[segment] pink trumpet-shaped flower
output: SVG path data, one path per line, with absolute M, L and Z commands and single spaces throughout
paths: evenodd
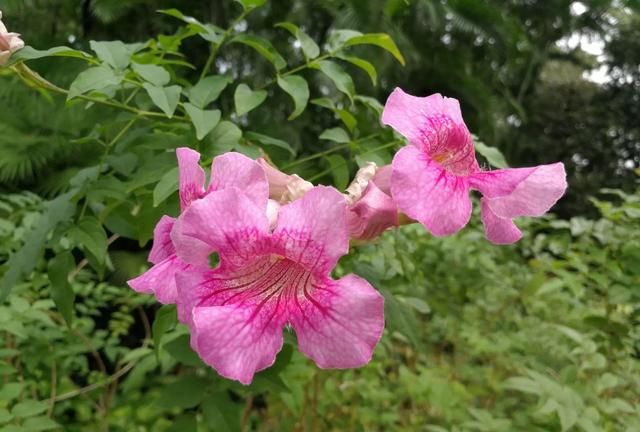
M 351 238 L 359 240 L 371 240 L 379 236 L 387 229 L 398 226 L 398 209 L 389 192 L 390 183 L 391 165 L 379 168 L 374 163 L 370 163 L 358 171 L 354 180 L 346 190 L 348 199 L 350 203 L 347 221 Z
M 221 190 L 228 187 L 242 187 L 249 199 L 261 206 L 267 206 L 268 187 L 263 169 L 254 161 L 238 153 L 227 153 L 214 159 L 211 170 L 211 178 L 208 188 L 205 189 L 205 171 L 199 166 L 200 153 L 188 148 L 178 148 L 176 152 L 179 169 L 179 195 L 182 212 L 193 202 L 216 190 Z M 190 269 L 190 265 L 182 261 L 176 254 L 176 248 L 170 237 L 177 220 L 169 216 L 163 216 L 155 228 L 152 248 L 148 259 L 153 265 L 146 273 L 127 282 L 137 292 L 153 294 L 163 304 L 175 303 L 177 293 L 175 278 L 176 273 Z M 200 251 L 208 249 L 207 245 L 194 242 L 190 246 L 191 250 L 182 252 L 196 254 Z
M 482 172 L 477 163 L 471 136 L 462 118 L 458 100 L 436 94 L 426 97 L 410 96 L 397 87 L 387 100 L 382 117 L 383 123 L 391 126 L 408 139 L 410 145 L 403 148 L 395 156 L 392 163 L 391 186 L 391 195 L 401 211 L 424 225 L 435 236 L 445 236 L 455 233 L 468 223 L 471 213 L 470 189 L 482 192 L 482 218 L 487 238 L 493 243 L 502 244 L 514 243 L 522 235 L 511 219 L 526 216 L 540 216 L 547 212 L 565 192 L 567 186 L 564 165 L 559 163 L 528 168 L 502 169 Z
M 23 48 L 24 44 L 18 33 L 9 32 L 3 22 L 1 21 L 2 17 L 2 11 L 0 11 L 0 67 L 6 64 L 13 53 Z
M 217 268 L 203 270 L 207 254 L 180 256 L 197 267 L 177 275 L 178 287 L 178 318 L 191 327 L 191 344 L 203 360 L 225 377 L 249 384 L 255 373 L 272 365 L 283 344 L 283 328 L 289 325 L 295 330 L 300 350 L 322 368 L 346 368 L 362 366 L 370 360 L 384 327 L 383 297 L 365 280 L 355 275 L 348 275 L 338 280 L 331 279 L 330 273 L 341 256 L 347 253 L 349 241 L 346 220 L 346 199 L 332 187 L 314 187 L 302 197 L 280 208 L 275 228 L 271 230 L 265 214 L 265 205 L 259 206 L 237 189 L 229 188 L 212 193 L 191 205 L 179 218 L 179 229 L 174 230 L 173 237 L 179 251 L 186 250 L 192 242 L 208 244 L 209 252 L 216 251 L 221 262 Z

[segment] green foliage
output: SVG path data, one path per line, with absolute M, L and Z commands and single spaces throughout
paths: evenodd
M 187 327 L 177 323 L 175 306 L 161 306 L 125 286 L 127 280 L 143 272 L 153 229 L 161 216 L 178 214 L 176 147 L 187 146 L 201 151 L 206 166 L 220 153 L 236 150 L 254 157 L 265 156 L 288 172 L 344 190 L 355 169 L 369 161 L 387 165 L 400 142 L 379 121 L 383 98 L 396 83 L 409 82 L 415 95 L 438 91 L 460 97 L 472 131 L 477 131 L 476 150 L 492 167 L 533 159 L 553 148 L 567 161 L 593 137 L 589 127 L 573 127 L 585 114 L 600 118 L 591 101 L 607 102 L 599 87 L 578 80 L 570 86 L 549 71 L 556 41 L 578 29 L 600 32 L 612 2 L 591 5 L 581 18 L 570 15 L 567 3 L 448 1 L 317 2 L 286 8 L 261 0 L 222 2 L 213 10 L 200 2 L 184 2 L 192 17 L 174 9 L 162 9 L 153 19 L 146 2 L 87 1 L 83 25 L 56 16 L 54 29 L 23 31 L 32 45 L 67 43 L 68 35 L 86 35 L 71 46 L 43 50 L 27 47 L 11 58 L 13 69 L 2 69 L 0 92 L 0 264 L 0 430 L 231 430 L 365 430 L 490 431 L 533 430 L 639 430 L 639 322 L 640 198 L 638 192 L 605 190 L 593 203 L 593 217 L 553 218 L 523 224 L 525 238 L 519 245 L 502 248 L 487 244 L 478 225 L 450 238 L 436 240 L 412 225 L 385 235 L 373 245 L 359 245 L 339 264 L 338 275 L 354 272 L 370 280 L 385 296 L 386 331 L 370 365 L 357 370 L 321 371 L 297 351 L 294 333 L 288 332 L 275 364 L 246 387 L 222 379 L 191 350 Z M 621 158 L 637 160 L 632 154 L 634 86 L 607 88 L 617 104 L 599 130 L 620 138 L 607 172 L 618 172 Z M 623 38 L 611 43 L 612 66 L 625 73 L 637 73 Z M 37 15 L 34 1 L 2 3 L 7 17 L 29 7 Z M 56 13 L 76 17 L 77 2 L 58 0 Z M 601 137 L 587 157 L 596 160 L 609 141 Z M 633 20 L 622 14 L 623 34 L 634 34 Z M 149 28 L 160 33 L 149 40 Z M 537 146 L 547 136 L 552 144 Z M 158 1 L 158 9 L 174 2 Z

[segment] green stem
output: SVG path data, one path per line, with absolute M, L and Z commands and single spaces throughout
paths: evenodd
M 329 168 L 311 177 L 307 180 L 312 183 L 330 172 L 336 168 L 346 165 L 347 161 L 345 161 Z M 360 156 L 368 154 L 376 151 L 395 146 L 401 141 L 395 140 L 393 141 L 366 151 L 360 154 Z
M 221 47 L 234 32 L 233 30 L 236 25 L 246 17 L 251 10 L 245 10 L 235 19 L 225 31 L 222 36 L 222 38 L 219 43 L 215 44 L 216 43 L 211 44 L 210 53 L 208 57 L 204 67 L 200 75 L 200 80 L 205 78 L 215 59 Z
M 322 152 L 317 153 L 295 161 L 283 167 L 282 169 L 286 170 L 304 163 L 315 159 L 320 158 L 326 155 L 343 149 L 348 148 L 352 145 L 358 145 L 371 139 L 375 138 L 381 134 L 379 133 L 375 133 L 359 139 L 350 142 L 336 146 Z
M 268 87 L 272 85 L 277 81 L 277 77 L 284 77 L 306 69 L 312 67 L 313 64 L 320 61 L 325 60 L 333 56 L 332 52 L 318 57 L 316 59 L 310 60 L 305 63 L 291 69 L 282 73 L 278 73 L 276 78 L 268 81 L 266 83 L 259 87 L 259 89 L 263 89 Z
M 47 80 L 23 63 L 20 63 L 14 66 L 14 70 L 24 79 L 42 88 L 53 91 L 60 94 L 68 95 L 68 90 L 61 88 Z M 126 111 L 130 112 L 142 117 L 155 118 L 167 118 L 164 113 L 141 110 L 121 103 L 99 99 L 84 95 L 77 95 L 78 98 L 86 101 Z M 188 121 L 186 117 L 177 115 L 172 117 L 172 119 L 180 121 Z

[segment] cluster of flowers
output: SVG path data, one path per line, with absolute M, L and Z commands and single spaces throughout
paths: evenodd
M 283 327 L 290 326 L 295 330 L 300 350 L 322 368 L 350 368 L 367 364 L 384 328 L 384 298 L 365 280 L 352 274 L 336 280 L 329 275 L 341 256 L 348 252 L 350 239 L 370 240 L 401 223 L 419 222 L 435 236 L 451 235 L 464 227 L 470 219 L 472 202 L 469 196 L 471 189 L 481 192 L 481 216 L 488 240 L 498 244 L 515 243 L 522 235 L 512 219 L 523 216 L 540 216 L 550 209 L 566 190 L 565 167 L 560 163 L 527 168 L 482 171 L 476 161 L 472 138 L 462 118 L 458 101 L 438 94 L 427 97 L 413 97 L 396 88 L 385 105 L 382 121 L 407 138 L 409 144 L 396 154 L 391 165 L 378 168 L 373 163 L 361 169 L 344 195 L 331 187 L 313 185 L 297 176 L 284 174 L 264 160 L 255 161 L 237 153 L 227 153 L 214 159 L 208 187 L 196 152 L 185 147 L 177 150 L 181 212 L 177 219 L 165 215 L 155 228 L 153 246 L 148 260 L 154 265 L 144 274 L 128 282 L 137 292 L 152 293 L 161 303 L 177 303 L 178 319 L 190 327 L 192 348 L 221 375 L 248 385 L 256 372 L 272 365 L 283 344 Z M 215 253 L 220 261 L 213 269 L 209 265 L 210 256 Z
M 16 33 L 8 32 L 6 27 L 2 21 L 2 12 L 0 9 L 0 67 L 6 64 L 13 53 L 20 49 L 24 48 L 24 42 L 20 39 L 20 34 Z

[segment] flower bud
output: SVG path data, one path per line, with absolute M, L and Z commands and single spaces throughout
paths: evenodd
M 20 35 L 18 33 L 14 33 L 8 32 L 6 27 L 1 20 L 2 18 L 2 13 L 0 10 L 0 66 L 5 65 L 9 60 L 12 54 L 18 50 L 24 47 L 24 42 L 20 39 Z

